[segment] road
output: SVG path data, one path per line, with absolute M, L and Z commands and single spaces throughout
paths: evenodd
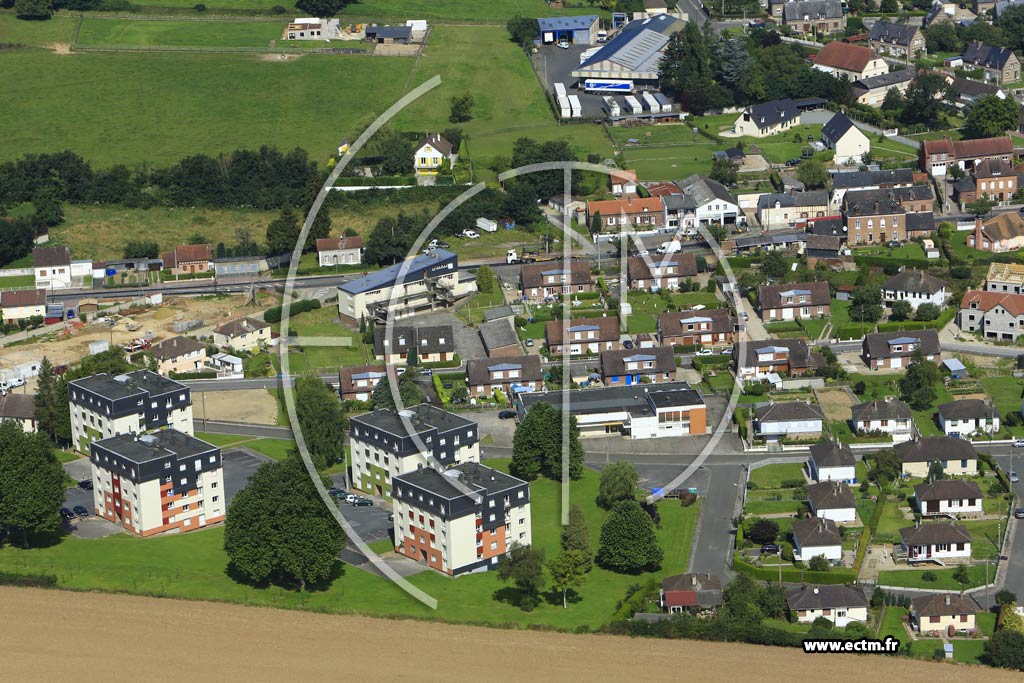
M 216 434 L 226 434 L 260 438 L 285 439 L 293 439 L 293 434 L 291 428 L 271 425 L 252 424 L 212 420 L 194 419 L 194 431 Z
M 1018 520 L 1011 518 L 1009 531 L 1007 535 L 1007 544 L 1003 549 L 1003 555 L 1007 556 L 1005 572 L 1001 573 L 1005 578 L 1002 587 L 1014 593 L 1020 598 L 1024 598 L 1024 525 Z M 1024 460 L 1013 455 L 996 456 L 996 461 L 1004 471 L 1015 470 L 1019 472 Z M 1011 485 L 1018 505 L 1020 500 L 1024 500 L 1024 482 L 1019 482 Z

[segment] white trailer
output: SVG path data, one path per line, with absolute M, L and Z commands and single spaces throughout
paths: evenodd
M 639 101 L 632 95 L 627 95 L 624 99 L 626 107 L 631 114 L 640 114 L 643 112 L 643 108 Z
M 497 231 L 498 227 L 496 221 L 483 217 L 479 217 L 476 222 L 476 227 L 485 232 L 493 233 Z
M 612 96 L 606 96 L 602 99 L 604 103 L 603 108 L 607 114 L 612 117 L 618 117 L 620 114 L 620 109 L 618 104 Z
M 652 113 L 661 113 L 661 105 L 653 95 L 648 92 L 644 92 L 642 95 L 643 102 L 647 109 Z
M 565 96 L 559 96 L 558 100 L 561 118 L 570 118 L 572 115 L 571 105 L 569 99 Z
M 579 63 L 582 64 L 588 60 L 602 48 L 601 45 L 584 51 L 580 54 Z
M 554 89 L 557 97 L 564 97 L 567 95 L 566 88 L 564 83 L 554 83 Z
M 571 112 L 572 118 L 583 118 L 582 109 L 580 101 L 577 95 L 571 95 L 568 97 L 571 107 Z
M 668 97 L 661 93 L 654 93 L 653 96 L 658 101 L 661 106 L 661 111 L 664 113 L 668 113 L 674 111 L 674 103 Z

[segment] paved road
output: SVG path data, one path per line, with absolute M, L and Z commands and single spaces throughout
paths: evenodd
M 697 486 L 703 495 L 701 514 L 693 543 L 693 552 L 689 571 L 715 574 L 723 578 L 731 575 L 730 557 L 733 546 L 732 518 L 737 514 L 738 499 L 744 484 L 744 466 L 739 464 L 712 464 L 704 466 L 704 470 L 710 474 L 706 492 Z
M 196 431 L 217 434 L 227 434 L 260 438 L 293 439 L 293 433 L 289 427 L 210 420 L 194 419 L 194 426 Z
M 952 342 L 942 341 L 940 345 L 942 350 L 947 351 L 967 353 L 1011 358 L 1015 358 L 1021 354 L 1021 349 L 1014 347 L 998 346 L 980 343 Z
M 1004 548 L 1004 555 L 1008 554 L 1004 583 L 1002 587 L 1016 594 L 1019 599 L 1024 598 L 1024 525 L 1019 520 L 1011 519 L 1011 527 L 1007 536 L 1007 544 Z M 1019 472 L 1024 463 L 1024 458 L 1013 455 L 996 456 L 996 461 L 1005 472 L 1014 469 Z M 1016 505 L 1021 505 L 1020 501 L 1024 500 L 1024 482 L 1019 482 L 1011 485 L 1016 499 Z

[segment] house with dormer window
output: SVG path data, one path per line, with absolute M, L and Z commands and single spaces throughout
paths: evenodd
M 653 347 L 640 349 L 625 349 L 601 352 L 599 360 L 601 377 L 604 383 L 612 386 L 621 384 L 630 385 L 644 382 L 657 383 L 674 381 L 676 373 L 675 356 L 672 347 Z
M 828 282 L 789 283 L 778 285 L 760 286 L 758 299 L 762 321 L 766 322 L 807 318 L 829 317 L 831 297 Z
M 1014 341 L 1024 332 L 1024 294 L 1012 294 L 993 291 L 968 290 L 964 295 L 960 305 L 957 323 L 963 331 L 980 333 L 984 338 L 1002 341 Z
M 545 339 L 551 356 L 567 353 L 572 355 L 585 354 L 597 354 L 603 351 L 620 349 L 620 330 L 618 317 L 606 317 L 604 318 L 583 318 L 566 321 L 560 320 L 547 321 L 545 329 Z
M 691 252 L 677 253 L 668 255 L 654 255 L 631 257 L 627 263 L 628 280 L 630 289 L 646 289 L 655 290 L 663 288 L 675 289 L 688 278 L 696 277 L 698 273 L 695 255 Z
M 736 326 L 736 322 L 729 309 L 717 309 L 669 311 L 660 314 L 658 318 L 658 332 L 662 345 L 667 347 L 700 345 L 704 347 L 730 346 L 733 342 Z
M 413 354 L 419 363 L 433 363 L 453 360 L 455 352 L 454 331 L 452 325 L 438 325 L 417 327 L 405 326 L 378 326 L 374 328 L 374 352 L 377 359 L 389 365 L 404 366 Z
M 481 398 L 491 397 L 495 390 L 500 390 L 508 396 L 516 393 L 539 391 L 543 389 L 543 379 L 544 375 L 538 355 L 527 355 L 496 358 L 474 359 L 467 361 L 467 384 L 471 396 Z
M 561 260 L 524 265 L 521 270 L 520 279 L 522 298 L 529 303 L 539 303 L 554 296 L 594 291 L 589 262 L 582 260 L 567 261 Z
M 811 351 L 804 339 L 775 339 L 766 341 L 750 342 L 743 345 L 745 352 L 741 355 L 740 344 L 734 344 L 733 353 L 736 374 L 741 380 L 750 381 L 766 379 L 771 375 L 787 376 L 797 376 L 812 372 L 825 364 L 822 355 Z
M 941 362 L 941 353 L 937 331 L 933 329 L 879 333 L 867 334 L 862 343 L 862 351 L 865 362 L 873 370 L 889 368 L 893 369 L 906 367 L 919 350 L 925 360 Z

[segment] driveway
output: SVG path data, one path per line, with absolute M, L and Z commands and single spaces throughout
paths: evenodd
M 268 457 L 241 446 L 222 451 L 223 473 L 226 505 L 230 504 L 234 496 L 247 485 L 249 479 L 259 467 L 270 461 Z
M 397 321 L 396 326 L 412 324 L 416 327 L 421 327 L 437 325 L 452 325 L 454 332 L 455 346 L 462 361 L 470 359 L 486 358 L 486 354 L 477 329 L 469 327 L 451 311 L 437 311 L 430 313 L 418 314 L 412 322 Z M 438 372 L 445 372 L 448 370 L 438 370 Z

